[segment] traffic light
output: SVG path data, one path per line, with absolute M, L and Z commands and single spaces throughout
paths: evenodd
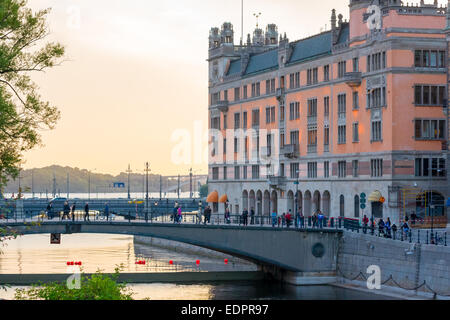
M 364 209 L 362 210 L 366 209 L 366 205 L 367 201 L 366 197 L 367 197 L 365 193 L 361 193 L 360 198 L 361 209 Z

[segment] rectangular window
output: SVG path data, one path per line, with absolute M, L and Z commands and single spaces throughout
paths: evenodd
M 415 67 L 432 68 L 444 68 L 445 66 L 445 55 L 446 55 L 445 51 L 429 50 L 415 50 L 414 59 L 414 61 Z
M 295 145 L 298 146 L 299 144 L 299 131 L 291 131 L 290 134 L 290 143 L 291 145 Z
M 270 107 L 267 107 L 266 110 L 266 124 L 270 124 L 271 122 L 271 118 Z
M 296 72 L 295 75 L 295 87 L 298 88 L 300 87 L 300 72 Z
M 291 163 L 290 166 L 290 178 L 293 179 L 298 179 L 299 177 L 299 163 Z
M 253 110 L 252 113 L 252 126 L 254 127 L 258 127 L 260 124 L 260 111 L 258 110 Z
M 238 153 L 239 151 L 239 142 L 238 138 L 234 138 L 234 153 Z
M 415 127 L 414 131 L 416 140 L 441 140 L 445 139 L 445 134 L 446 122 L 444 119 L 440 120 L 438 119 L 434 120 L 424 119 L 415 119 Z
M 324 144 L 325 146 L 329 146 L 330 139 L 329 132 L 329 128 L 330 127 L 326 126 L 324 128 Z M 327 149 L 326 147 L 325 149 Z M 327 151 L 329 151 L 328 149 Z
M 416 85 L 414 89 L 414 100 L 416 105 L 437 106 L 443 106 L 444 101 L 446 94 L 446 88 L 447 87 L 443 86 Z
M 325 163 L 324 161 L 324 178 L 329 178 L 330 176 L 330 164 L 327 160 Z
M 239 101 L 240 99 L 240 88 L 235 88 L 234 91 L 234 99 L 235 101 Z
M 309 163 L 308 164 L 308 177 L 309 179 L 313 179 L 317 178 L 317 162 L 311 162 Z
M 341 178 L 346 178 L 347 174 L 346 169 L 347 171 L 347 165 L 346 161 L 339 161 L 338 164 L 338 177 Z
M 339 62 L 338 65 L 338 78 L 343 78 L 345 76 L 346 70 L 346 61 L 342 61 L 344 62 Z
M 261 93 L 260 92 L 260 82 L 257 82 L 256 85 L 256 96 L 258 96 L 259 97 Z
M 285 120 L 285 109 L 284 105 L 280 105 L 280 122 L 284 122 Z
M 289 79 L 290 77 L 290 87 L 289 85 L 290 89 L 291 89 L 295 88 L 294 75 L 295 74 L 291 73 Z
M 247 166 L 243 166 L 243 179 L 246 180 L 248 179 Z
M 341 118 L 341 119 L 346 117 L 346 94 L 342 94 L 338 95 L 338 110 L 339 118 Z
M 355 123 L 353 123 L 353 142 L 356 143 L 354 142 L 359 142 L 359 123 L 357 122 Z
M 372 128 L 372 132 L 371 130 L 372 136 L 372 142 L 381 141 L 382 141 L 382 122 L 380 121 L 373 121 L 371 122 Z
M 353 177 L 358 177 L 359 175 L 359 162 L 358 160 L 354 160 L 353 159 L 352 164 Z
M 353 58 L 353 72 L 359 72 L 359 59 L 360 58 L 357 57 Z
M 345 144 L 346 142 L 346 125 L 340 125 L 342 126 L 338 126 L 338 144 Z
M 243 115 L 243 128 L 246 129 L 247 129 L 248 123 L 247 116 L 247 112 L 244 112 Z
M 260 166 L 258 165 L 253 165 L 252 168 L 252 179 L 255 180 L 259 179 L 260 177 Z
M 240 113 L 235 113 L 234 116 L 234 127 L 235 129 L 239 129 L 240 127 Z
M 246 84 L 243 88 L 243 98 L 246 99 L 248 98 L 248 93 L 247 89 L 248 91 L 248 87 Z
M 324 117 L 327 118 L 329 117 L 330 107 L 329 109 L 330 103 L 330 97 L 326 96 L 328 97 L 324 97 Z
M 224 167 L 223 170 L 223 180 L 227 180 L 228 176 L 227 178 L 227 170 L 228 172 L 227 167 Z
M 359 108 L 359 96 L 358 92 L 354 92 L 353 95 L 353 110 L 358 110 Z
M 382 177 L 383 175 L 383 160 L 381 159 L 374 159 L 372 160 L 371 161 L 371 177 Z
M 227 115 L 224 114 L 223 117 L 223 128 L 225 131 L 228 127 L 227 126 Z
M 296 120 L 300 119 L 300 103 L 298 102 L 291 102 L 290 105 L 290 120 Z
M 237 166 L 234 169 L 234 179 L 236 180 L 240 180 L 240 168 L 241 167 Z
M 271 122 L 274 123 L 276 122 L 276 109 L 275 107 L 271 107 Z
M 417 177 L 419 177 L 423 176 L 422 163 L 422 159 L 420 158 L 416 159 L 415 160 L 415 176 Z
M 212 169 L 213 175 L 213 180 L 219 180 L 219 168 L 216 167 Z
M 323 67 L 324 77 L 324 81 L 326 82 L 330 80 L 330 67 L 331 66 L 327 65 Z

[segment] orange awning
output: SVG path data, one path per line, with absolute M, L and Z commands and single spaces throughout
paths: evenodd
M 227 195 L 225 194 L 223 195 L 222 195 L 219 201 L 219 203 L 226 203 L 228 199 Z
M 217 191 L 214 191 L 210 193 L 207 198 L 206 202 L 209 203 L 217 203 L 219 199 L 219 196 Z

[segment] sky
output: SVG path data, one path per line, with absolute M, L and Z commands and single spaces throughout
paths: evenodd
M 241 31 L 241 0 L 163 0 L 29 0 L 27 5 L 33 9 L 53 8 L 47 19 L 51 34 L 47 41 L 58 41 L 66 47 L 66 56 L 63 64 L 33 78 L 40 87 L 42 96 L 61 111 L 61 117 L 55 130 L 42 132 L 44 145 L 25 154 L 25 169 L 45 167 L 53 164 L 91 170 L 100 173 L 117 174 L 126 170 L 129 163 L 134 172 L 143 172 L 145 162 L 150 162 L 151 173 L 167 175 L 187 174 L 191 166 L 195 173 L 207 173 L 206 136 L 208 121 L 208 35 L 211 27 L 219 27 L 226 21 L 234 24 L 235 44 L 239 42 Z M 293 41 L 330 29 L 331 10 L 335 8 L 347 20 L 349 16 L 348 0 L 301 1 L 297 0 L 244 0 L 244 38 L 255 29 L 256 21 L 253 13 L 262 13 L 258 23 L 264 28 L 269 23 L 276 23 L 280 31 Z M 176 153 L 182 135 L 190 144 L 189 152 Z

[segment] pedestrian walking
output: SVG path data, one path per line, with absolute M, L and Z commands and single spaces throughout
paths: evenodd
M 286 216 L 286 222 L 287 228 L 290 228 L 290 226 L 292 222 L 292 217 L 291 210 L 289 210 L 288 214 Z
M 225 220 L 226 224 L 231 224 L 231 221 L 230 212 L 229 208 L 226 208 L 225 213 Z
M 322 210 L 318 210 L 318 216 L 317 214 L 318 222 L 318 226 L 321 230 L 323 228 L 324 218 L 324 216 L 322 212 L 320 211 Z
M 243 221 L 243 225 L 246 226 L 248 225 L 248 215 L 249 213 L 247 209 L 245 208 L 242 215 Z
M 271 214 L 272 222 L 272 227 L 275 227 L 277 223 L 277 214 L 274 210 Z
M 177 213 L 177 220 L 178 224 L 181 224 L 182 220 L 182 211 L 181 206 L 178 206 Z
M 204 225 L 207 225 L 205 224 L 210 223 L 211 210 L 210 206 L 209 207 L 208 205 L 204 211 Z
M 89 221 L 90 223 L 89 210 L 89 204 L 86 202 L 84 209 L 85 213 L 84 217 L 84 221 Z
M 65 220 L 66 216 L 69 221 L 70 219 L 69 215 L 70 213 L 70 208 L 68 202 L 65 202 L 64 205 L 63 209 L 63 213 L 62 220 Z
M 250 215 L 251 219 L 250 224 L 253 225 L 255 224 L 255 212 L 254 208 L 251 208 Z
M 76 206 L 76 202 L 74 202 L 71 208 L 72 221 L 75 221 L 75 216 Z
M 104 212 L 105 217 L 106 215 L 106 220 L 109 221 L 109 206 L 107 202 L 105 205 Z
M 175 224 L 179 221 L 177 221 L 178 213 L 178 207 L 179 206 L 175 205 L 172 212 L 172 216 L 171 219 L 172 219 L 174 224 Z
M 48 219 L 51 220 L 53 219 L 53 211 L 52 213 L 53 206 L 52 202 L 48 202 L 50 203 L 48 204 L 46 210 L 46 214 Z

